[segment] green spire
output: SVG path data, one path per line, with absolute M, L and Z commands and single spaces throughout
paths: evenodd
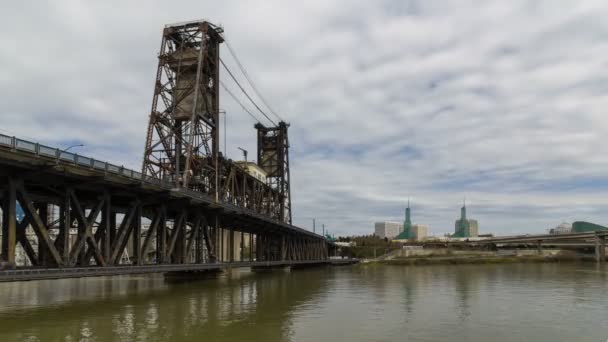
M 466 197 L 463 201 L 463 207 L 461 209 L 461 220 L 466 220 Z
M 455 233 L 452 237 L 469 237 L 470 235 L 470 228 L 466 213 L 466 197 L 463 201 L 463 205 L 461 209 L 461 216 L 459 220 L 458 221 L 457 227 Z
M 411 229 L 412 227 L 411 218 L 410 201 L 408 197 L 408 204 L 405 210 L 405 217 L 404 226 L 403 237 L 407 239 L 411 239 Z

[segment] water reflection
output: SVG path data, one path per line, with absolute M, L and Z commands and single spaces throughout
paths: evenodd
M 266 341 L 425 341 L 463 340 L 472 341 L 504 341 L 523 340 L 546 341 L 603 341 L 608 335 L 605 320 L 608 304 L 608 287 L 606 266 L 545 264 L 541 265 L 482 265 L 411 267 L 365 266 L 262 273 L 237 272 L 214 279 L 196 282 L 167 283 L 159 276 L 96 278 L 0 284 L 0 341 Z
M 270 341 L 285 340 L 289 334 L 289 311 L 316 296 L 330 277 L 306 277 L 307 270 L 290 273 L 255 274 L 242 272 L 221 276 L 215 280 L 184 283 L 166 283 L 161 276 L 110 278 L 101 278 L 4 284 L 0 285 L 0 340 L 109 341 L 199 340 L 203 336 L 208 340 L 223 340 L 240 341 L 264 339 Z M 30 322 L 42 322 L 33 326 Z

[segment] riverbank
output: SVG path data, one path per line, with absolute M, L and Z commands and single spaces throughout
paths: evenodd
M 388 259 L 386 260 L 370 261 L 373 263 L 388 265 L 451 265 L 474 264 L 498 264 L 521 263 L 562 263 L 585 262 L 595 262 L 594 256 L 564 255 L 538 256 L 479 256 L 442 256 L 408 257 Z

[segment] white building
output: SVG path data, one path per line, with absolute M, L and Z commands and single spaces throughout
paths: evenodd
M 375 230 L 374 235 L 375 235 L 383 239 L 385 238 L 392 239 L 396 236 L 403 231 L 403 224 L 396 222 L 375 222 Z
M 247 162 L 243 161 L 235 161 L 235 165 L 236 164 L 242 168 L 249 174 L 260 181 L 266 184 L 267 172 L 254 162 L 248 161 Z
M 549 233 L 552 234 L 567 234 L 572 232 L 572 226 L 570 223 L 564 222 L 554 228 L 550 229 Z
M 341 247 L 351 247 L 356 246 L 356 243 L 354 241 L 348 242 L 343 242 L 338 241 L 334 242 L 335 245 Z
M 427 225 L 419 224 L 413 224 L 412 227 L 411 232 L 413 239 L 413 240 L 418 241 L 424 240 L 427 238 L 428 234 L 428 227 Z

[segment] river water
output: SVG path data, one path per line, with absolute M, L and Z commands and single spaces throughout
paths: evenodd
M 167 283 L 161 275 L 107 277 L 0 284 L 0 341 L 347 341 L 606 341 L 608 337 L 608 267 L 591 264 L 528 264 L 440 266 L 395 266 L 365 265 L 257 273 L 238 271 L 212 279 L 191 282 Z

